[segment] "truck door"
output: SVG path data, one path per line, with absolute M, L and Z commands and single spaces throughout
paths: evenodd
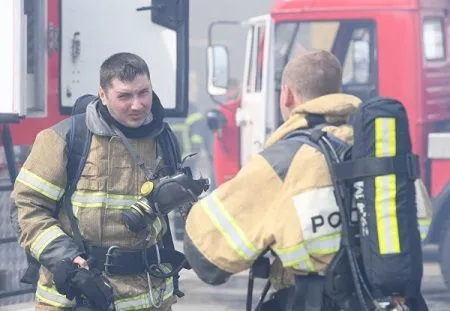
M 258 152 L 263 148 L 267 133 L 272 131 L 275 127 L 274 119 L 277 114 L 273 102 L 273 59 L 272 54 L 273 24 L 270 14 L 250 19 L 247 40 L 246 57 L 245 62 L 241 106 L 236 115 L 236 121 L 241 133 L 241 165 L 247 162 L 252 155 Z
M 11 121 L 7 119 L 18 119 L 18 117 L 24 115 L 24 111 L 23 102 L 24 104 L 23 92 L 25 89 L 23 81 L 25 76 L 24 64 L 25 56 L 23 40 L 26 33 L 23 23 L 26 19 L 24 15 L 23 3 L 11 0 L 0 3 L 0 36 L 2 39 L 2 56 L 0 59 L 0 92 L 3 96 L 0 108 L 0 122 Z
M 129 52 L 137 54 L 147 61 L 151 74 L 153 88 L 160 98 L 168 117 L 181 117 L 187 115 L 188 103 L 188 27 L 188 13 L 189 1 L 161 0 L 150 1 L 153 7 L 149 8 L 149 0 L 78 0 L 76 1 L 60 1 L 61 44 L 60 65 L 60 93 L 61 111 L 66 114 L 71 112 L 71 108 L 78 97 L 86 93 L 97 94 L 99 85 L 99 69 L 102 62 L 111 55 L 118 52 Z M 159 14 L 157 20 L 159 24 L 155 23 L 155 14 Z M 174 16 L 167 18 L 166 13 Z

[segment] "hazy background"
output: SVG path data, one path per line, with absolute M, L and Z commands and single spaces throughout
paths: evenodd
M 269 13 L 274 0 L 228 0 L 224 1 L 220 0 L 190 0 L 190 73 L 191 77 L 190 90 L 191 100 L 197 103 L 200 111 L 204 111 L 211 108 L 215 105 L 207 93 L 206 86 L 206 57 L 207 37 L 208 27 L 211 22 L 219 20 L 227 20 L 242 21 L 252 17 Z M 245 38 L 247 33 L 246 29 L 238 26 L 228 25 L 216 26 L 213 36 L 215 42 L 219 41 L 226 44 L 229 48 L 230 58 L 230 76 L 242 81 L 245 47 Z

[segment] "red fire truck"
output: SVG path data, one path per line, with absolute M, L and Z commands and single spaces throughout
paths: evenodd
M 449 16 L 450 0 L 340 0 L 276 0 L 269 15 L 254 18 L 239 24 L 246 27 L 248 32 L 240 102 L 227 103 L 209 113 L 209 125 L 215 133 L 214 154 L 217 185 L 230 179 L 251 156 L 261 150 L 267 137 L 282 122 L 278 104 L 280 81 L 283 67 L 296 51 L 303 48 L 317 48 L 331 51 L 343 65 L 343 92 L 355 95 L 364 100 L 379 95 L 397 98 L 405 105 L 408 115 L 414 152 L 420 156 L 421 175 L 433 197 L 434 217 L 425 243 L 439 244 L 442 270 L 446 283 L 450 283 L 450 74 L 450 21 Z M 210 42 L 208 49 L 208 91 L 213 96 L 222 95 L 226 92 L 228 77 L 228 49 L 222 45 L 215 45 Z
M 0 106 L 1 139 L 5 157 L 1 161 L 0 172 L 4 178 L 1 190 L 2 206 L 0 220 L 6 224 L 0 226 L 0 305 L 8 303 L 8 299 L 33 291 L 19 286 L 17 276 L 23 273 L 26 264 L 23 252 L 16 243 L 16 237 L 9 225 L 9 194 L 18 168 L 28 154 L 37 133 L 71 114 L 73 104 L 78 97 L 86 93 L 97 94 L 98 84 L 98 71 L 102 61 L 115 52 L 131 52 L 142 56 L 147 62 L 154 76 L 152 83 L 166 109 L 168 117 L 186 117 L 188 108 L 188 72 L 189 68 L 188 39 L 189 1 L 165 0 L 98 0 L 94 1 L 84 0 L 71 1 L 51 0 L 1 0 L 0 5 L 0 32 L 2 40 L 2 52 L 0 62 L 0 90 L 3 97 Z M 11 253 L 16 254 L 11 262 Z

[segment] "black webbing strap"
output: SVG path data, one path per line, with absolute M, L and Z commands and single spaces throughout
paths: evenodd
M 174 174 L 181 163 L 181 152 L 175 134 L 171 130 L 168 124 L 164 122 L 164 129 L 157 139 L 163 153 L 164 163 L 166 165 L 168 170 L 167 174 Z M 164 218 L 167 224 L 167 230 L 162 239 L 163 245 L 165 247 L 172 250 L 175 250 L 171 232 L 170 223 L 167 214 Z M 178 274 L 173 277 L 174 294 L 180 298 L 184 296 L 184 293 L 179 290 L 179 276 Z M 190 270 L 190 267 L 186 261 L 185 268 Z
M 162 248 L 157 251 L 156 246 L 154 245 L 144 250 L 132 250 L 124 248 L 114 247 L 105 247 L 93 246 L 89 247 L 89 267 L 98 269 L 114 275 L 136 275 L 145 273 L 150 265 L 158 265 L 158 255 L 160 259 L 160 263 L 168 263 L 175 269 L 183 266 L 183 262 L 185 258 L 183 253 L 170 249 Z M 146 260 L 144 262 L 144 256 L 146 256 Z
M 392 157 L 366 157 L 353 160 L 347 160 L 333 165 L 337 180 L 341 181 L 346 180 L 353 180 L 373 176 L 380 176 L 392 174 L 406 174 L 410 179 L 414 180 L 418 178 L 420 174 L 419 161 L 418 155 L 412 154 L 400 155 Z M 347 151 L 345 148 L 350 148 L 350 145 L 332 135 L 321 130 L 324 125 L 319 125 L 312 129 L 302 129 L 293 131 L 283 139 L 295 139 L 320 151 L 320 147 L 317 144 L 322 135 L 326 135 L 333 144 L 340 156 Z
M 68 154 L 67 173 L 67 181 L 63 197 L 59 201 L 58 205 L 66 210 L 70 223 L 74 240 L 80 249 L 87 254 L 83 239 L 73 212 L 71 197 L 75 190 L 86 161 L 90 148 L 92 134 L 88 129 L 86 125 L 85 118 L 85 113 L 72 116 L 71 121 L 71 128 L 66 137 Z
M 133 158 L 138 168 L 142 170 L 145 176 L 146 180 L 151 180 L 155 178 L 154 173 L 150 169 L 146 167 L 143 159 L 140 155 L 140 154 L 135 151 L 131 145 L 128 138 L 114 125 L 110 125 L 114 131 L 121 139 L 126 148 L 129 153 Z
M 414 180 L 419 177 L 419 160 L 417 155 L 411 154 L 401 155 L 393 157 L 366 157 L 335 164 L 334 169 L 336 173 L 336 178 L 341 181 L 344 180 L 350 180 L 359 179 L 365 177 L 376 176 L 380 176 L 392 174 L 406 174 L 410 179 Z
M 175 136 L 173 132 L 171 131 L 169 126 L 165 122 L 164 129 L 158 137 L 158 142 L 160 145 L 163 153 L 165 165 L 166 165 L 168 170 L 168 174 L 174 174 L 181 162 L 181 154 L 180 149 Z M 170 223 L 167 216 L 165 216 L 165 220 L 168 225 L 167 230 L 163 237 L 163 241 L 164 247 L 167 247 L 171 249 L 175 249 L 172 238 Z
M 323 153 L 324 152 L 318 143 L 322 136 L 326 136 L 332 143 L 339 157 L 342 157 L 349 152 L 351 146 L 346 142 L 325 131 L 321 130 L 330 124 L 320 124 L 310 129 L 298 129 L 291 132 L 282 139 L 287 140 L 295 140 L 302 143 L 310 146 L 314 148 Z

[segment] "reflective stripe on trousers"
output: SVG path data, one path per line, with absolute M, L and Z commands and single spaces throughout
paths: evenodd
M 75 304 L 75 300 L 68 300 L 65 296 L 61 294 L 53 287 L 47 287 L 38 282 L 36 293 L 36 300 L 49 305 L 60 308 L 72 308 Z M 139 295 L 122 299 L 115 301 L 115 305 L 116 311 L 125 311 L 146 309 L 154 307 L 151 301 L 149 293 L 144 293 Z M 165 287 L 163 295 L 163 301 L 165 301 L 173 296 L 173 279 L 170 278 L 165 281 Z M 157 290 L 153 290 L 152 293 L 155 302 L 158 299 Z
M 158 300 L 158 289 L 154 289 L 151 293 L 144 293 L 140 295 L 122 299 L 115 301 L 115 311 L 126 311 L 146 309 L 150 308 L 155 307 L 152 302 L 150 295 L 154 296 L 153 297 L 153 302 L 154 300 L 156 304 Z M 165 301 L 173 296 L 173 277 L 165 280 L 165 287 L 164 291 L 162 295 L 162 301 Z M 166 272 L 169 270 L 162 269 Z
M 75 301 L 73 300 L 69 300 L 63 295 L 58 292 L 57 291 L 55 287 L 47 287 L 38 282 L 38 285 L 36 291 L 36 300 L 37 300 L 46 304 L 60 308 L 70 308 L 74 306 L 75 305 Z

